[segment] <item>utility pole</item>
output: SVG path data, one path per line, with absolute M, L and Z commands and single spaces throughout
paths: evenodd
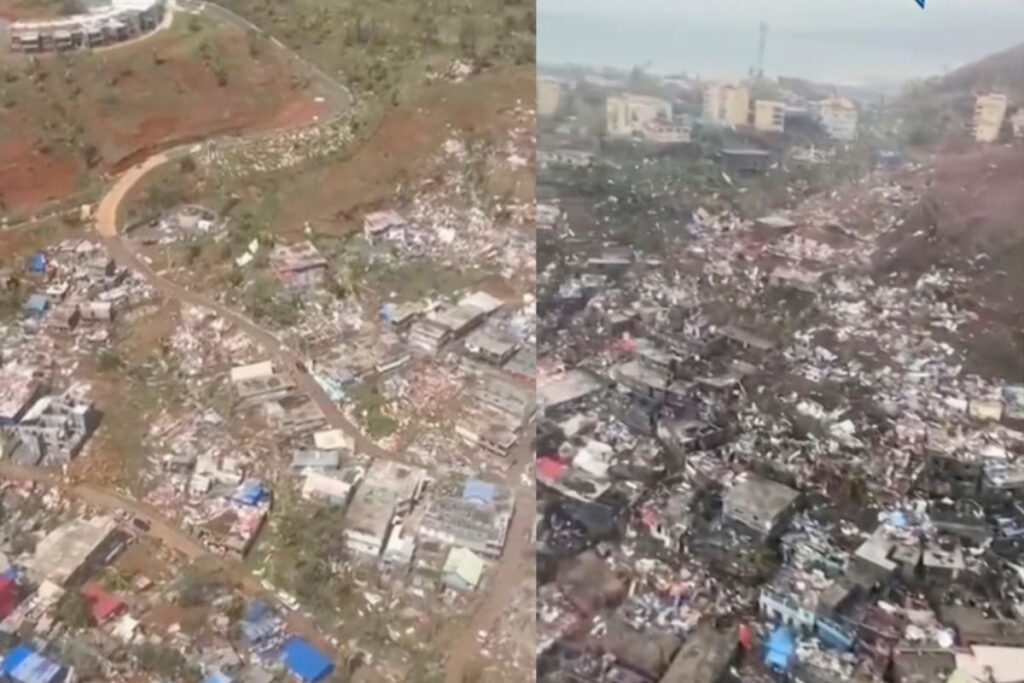
M 765 22 L 760 22 L 760 31 L 758 61 L 757 74 L 758 78 L 763 78 L 764 74 L 764 59 L 768 27 Z

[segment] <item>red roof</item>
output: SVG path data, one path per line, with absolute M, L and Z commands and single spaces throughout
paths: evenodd
M 552 480 L 558 480 L 564 475 L 568 468 L 566 465 L 551 458 L 541 458 L 537 460 L 536 469 L 538 477 L 543 479 Z
M 91 614 L 93 618 L 97 623 L 101 623 L 115 614 L 123 607 L 123 600 L 116 594 L 105 591 L 97 584 L 91 584 L 82 589 L 82 593 L 91 603 Z

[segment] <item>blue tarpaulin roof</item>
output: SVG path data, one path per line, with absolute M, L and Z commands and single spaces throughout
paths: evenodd
M 387 322 L 392 322 L 394 318 L 395 310 L 395 305 L 392 303 L 386 303 L 381 307 L 380 312 L 380 317 Z
M 45 272 L 47 265 L 47 258 L 44 252 L 39 251 L 29 261 L 29 270 L 33 272 Z
M 234 494 L 234 499 L 244 504 L 251 505 L 256 505 L 263 497 L 265 492 L 265 488 L 262 481 L 254 479 L 243 481 Z
M 789 669 L 795 647 L 793 636 L 789 629 L 783 626 L 776 629 L 769 637 L 764 660 L 768 666 L 778 671 L 785 671 Z
M 466 482 L 463 492 L 463 499 L 469 500 L 474 499 L 486 502 L 491 502 L 495 497 L 497 491 L 497 487 L 494 483 L 473 479 Z
M 204 683 L 232 683 L 233 679 L 225 674 L 218 670 L 214 670 L 204 678 Z
M 18 569 L 14 566 L 9 566 L 0 576 L 6 579 L 16 580 L 18 575 Z
M 253 645 L 259 644 L 275 634 L 279 628 L 279 623 L 270 613 L 255 621 L 245 621 L 240 625 L 240 629 L 242 636 L 246 643 Z
M 303 680 L 311 683 L 321 680 L 331 673 L 333 666 L 332 662 L 305 639 L 294 636 L 286 641 L 283 648 L 283 655 L 285 666 L 294 674 Z
M 31 647 L 23 644 L 8 652 L 3 661 L 2 672 L 16 683 L 50 683 L 58 679 L 63 671 L 62 667 L 36 653 Z
M 251 600 L 246 606 L 243 618 L 244 621 L 249 622 L 255 622 L 259 620 L 269 613 L 271 610 L 270 606 L 262 600 Z

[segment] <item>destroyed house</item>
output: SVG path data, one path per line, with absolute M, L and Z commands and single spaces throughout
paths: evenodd
M 42 461 L 49 464 L 66 462 L 75 457 L 98 426 L 100 415 L 90 402 L 78 399 L 71 389 L 63 394 L 41 397 L 11 429 L 38 464 Z
M 800 496 L 798 491 L 777 482 L 754 476 L 748 477 L 727 490 L 723 496 L 723 513 L 726 520 L 762 538 L 772 538 L 778 535 L 784 527 Z
M 724 679 L 737 652 L 737 639 L 733 634 L 716 630 L 708 624 L 702 624 L 689 633 L 682 646 L 674 656 L 668 669 L 660 679 L 658 683 L 718 683 Z
M 287 286 L 303 288 L 319 286 L 325 281 L 327 271 L 328 262 L 309 240 L 288 245 L 276 245 L 269 255 L 270 264 L 279 281 Z
M 484 380 L 474 391 L 474 395 L 481 406 L 502 416 L 512 425 L 519 427 L 528 422 L 533 416 L 536 410 L 536 401 L 534 393 L 530 388 L 517 385 L 499 378 Z
M 725 167 L 730 171 L 740 173 L 761 173 L 767 171 L 772 162 L 772 155 L 767 151 L 757 149 L 741 148 L 732 148 L 730 149 L 722 149 L 719 154 Z
M 296 386 L 293 380 L 288 375 L 270 375 L 266 376 L 258 376 L 246 377 L 233 382 L 233 387 L 236 395 L 238 408 L 243 409 L 269 401 L 278 401 L 294 394 Z
M 384 241 L 399 240 L 403 239 L 408 226 L 404 218 L 395 211 L 388 210 L 369 213 L 364 218 L 364 237 L 369 244 L 377 244 Z
M 719 336 L 724 339 L 738 344 L 745 348 L 753 349 L 764 352 L 771 350 L 774 346 L 773 342 L 750 331 L 736 326 L 729 325 L 722 328 L 719 332 Z
M 608 621 L 606 634 L 601 638 L 600 647 L 606 652 L 614 656 L 615 660 L 628 669 L 638 673 L 650 680 L 659 680 L 668 669 L 674 656 L 680 647 L 679 639 L 669 632 L 660 632 L 651 627 L 641 633 L 620 619 L 614 617 Z
M 469 444 L 481 447 L 490 452 L 501 457 L 507 456 L 515 444 L 517 437 L 516 432 L 511 429 L 501 420 L 489 419 L 481 415 L 468 415 L 459 419 L 455 426 L 455 433 Z

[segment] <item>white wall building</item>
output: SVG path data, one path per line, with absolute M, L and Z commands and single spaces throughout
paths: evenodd
M 661 120 L 667 123 L 672 122 L 672 108 L 670 103 L 659 98 L 627 94 L 619 96 L 609 97 L 606 102 L 606 130 L 609 136 L 616 137 L 628 137 L 644 134 L 644 124 L 652 121 Z
M 842 141 L 850 141 L 856 137 L 858 117 L 857 109 L 853 102 L 847 98 L 837 96 L 833 96 L 815 103 L 820 122 L 826 133 L 834 139 Z

